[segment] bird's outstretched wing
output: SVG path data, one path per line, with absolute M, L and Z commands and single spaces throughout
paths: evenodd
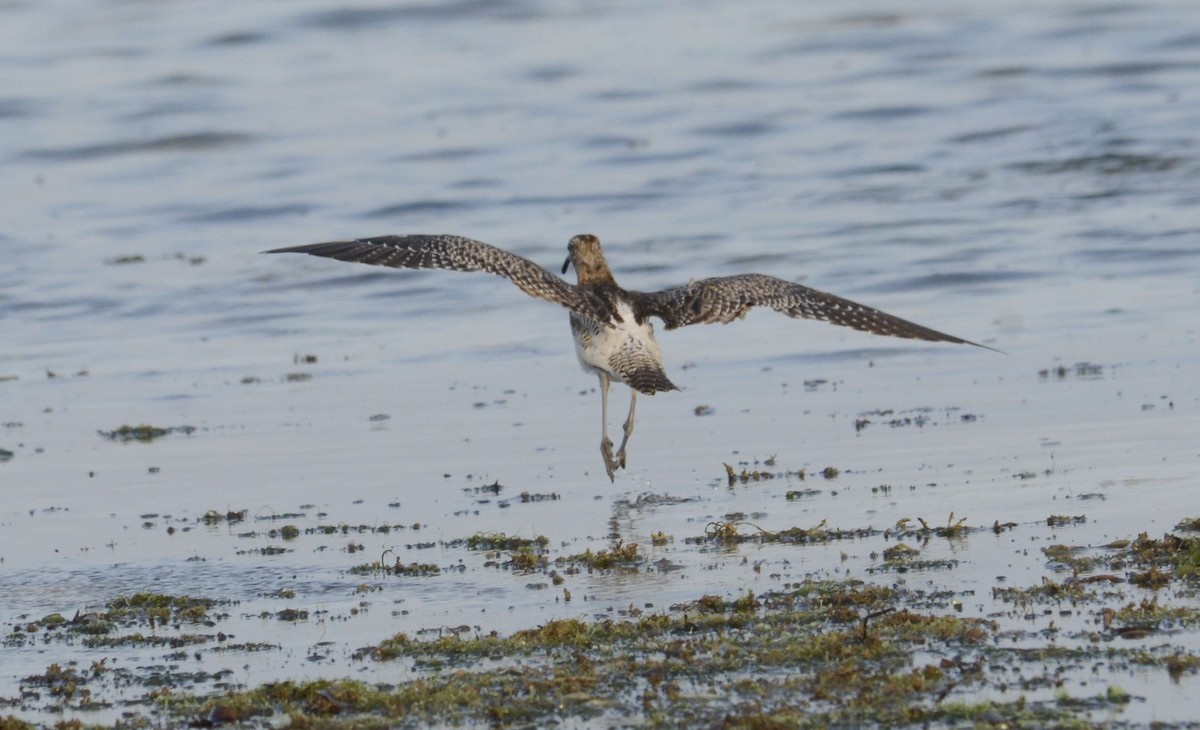
M 452 235 L 386 235 L 371 238 L 311 244 L 274 249 L 264 253 L 302 253 L 339 260 L 406 269 L 436 269 L 473 272 L 480 271 L 508 278 L 528 295 L 556 303 L 570 310 L 599 321 L 609 321 L 610 310 L 601 299 L 560 278 L 528 259 L 480 241 Z
M 655 316 L 663 320 L 666 330 L 694 324 L 727 323 L 744 316 L 754 306 L 769 307 L 790 317 L 815 319 L 876 334 L 904 338 L 985 346 L 931 329 L 858 303 L 798 284 L 763 274 L 746 274 L 733 276 L 709 278 L 658 292 L 642 294 L 637 301 L 637 310 L 640 317 Z

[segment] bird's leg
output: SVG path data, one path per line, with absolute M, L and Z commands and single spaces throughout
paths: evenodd
M 599 377 L 602 400 L 602 432 L 601 451 L 607 473 L 611 481 L 615 481 L 615 473 L 618 463 L 613 456 L 612 443 L 607 434 L 608 413 L 608 395 L 610 380 L 607 373 L 599 372 Z
M 628 415 L 623 427 L 624 435 L 622 442 L 616 453 L 616 458 L 621 468 L 625 468 L 626 464 L 626 445 L 633 431 L 637 395 L 638 391 L 630 387 L 631 395 L 631 401 Z

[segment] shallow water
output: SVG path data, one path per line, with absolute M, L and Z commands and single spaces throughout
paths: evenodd
M 885 529 L 904 517 L 1023 525 L 1017 532 L 928 548 L 953 554 L 966 569 L 899 579 L 977 591 L 966 612 L 987 616 L 993 579 L 1034 586 L 1045 573 L 1040 543 L 1096 544 L 1166 531 L 1197 510 L 1200 236 L 1195 129 L 1200 128 L 1200 13 L 1190 4 L 871 3 L 800 7 L 790 3 L 552 4 L 525 2 L 360 6 L 315 1 L 281 4 L 5 3 L 0 8 L 0 285 L 0 447 L 13 455 L 0 463 L 0 620 L 77 610 L 141 589 L 241 599 L 245 636 L 265 633 L 288 650 L 242 681 L 321 673 L 305 649 L 333 633 L 347 651 L 395 632 L 465 624 L 505 632 L 551 619 L 728 593 L 824 573 L 871 575 L 873 543 L 750 551 L 776 569 L 757 576 L 735 568 L 747 555 L 714 553 L 683 542 L 734 511 L 769 529 L 817 525 Z M 381 270 L 318 259 L 258 255 L 273 246 L 393 232 L 451 232 L 483 239 L 557 268 L 571 234 L 598 233 L 623 286 L 651 290 L 697 277 L 756 270 L 807 283 L 1007 352 L 891 340 L 757 312 L 736 325 L 662 333 L 669 374 L 683 391 L 641 400 L 627 470 L 610 486 L 599 463 L 596 384 L 576 367 L 563 313 L 487 276 Z M 677 540 L 660 551 L 678 571 L 574 577 L 572 604 L 445 542 L 488 530 L 547 537 L 570 553 L 665 532 Z M 361 601 L 348 570 L 390 548 L 408 561 L 465 566 L 436 578 L 390 581 L 353 622 L 288 625 L 254 618 L 272 590 L 296 588 L 296 604 L 342 616 Z M 1150 700 L 1125 709 L 1127 721 L 1188 719 L 1195 678 L 1120 677 L 1121 684 Z M 302 538 L 283 555 L 252 554 L 281 523 L 406 526 L 385 536 L 358 536 L 367 557 L 346 554 L 343 540 Z M 809 478 L 726 488 L 723 464 L 770 459 Z M 3 648 L 0 696 L 60 655 Z M 148 443 L 112 443 L 97 432 L 140 423 L 197 428 Z M 207 510 L 249 509 L 254 538 L 196 522 Z M 1049 514 L 1087 514 L 1065 537 L 1044 526 Z M 621 504 L 646 493 L 692 501 L 629 510 Z M 822 490 L 803 501 L 783 498 L 793 488 Z M 625 391 L 616 388 L 614 421 L 623 415 Z M 560 497 L 521 504 L 521 491 Z M 476 491 L 499 481 L 500 496 Z

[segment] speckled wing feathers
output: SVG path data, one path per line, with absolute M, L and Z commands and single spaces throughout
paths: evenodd
M 744 316 L 754 306 L 765 306 L 792 317 L 819 320 L 876 334 L 903 338 L 966 344 L 977 344 L 917 324 L 864 305 L 798 284 L 759 273 L 705 279 L 658 292 L 641 295 L 636 303 L 639 316 L 656 316 L 663 320 L 666 330 L 694 324 L 727 323 Z
M 339 260 L 406 269 L 436 269 L 471 272 L 480 271 L 508 278 L 530 296 L 547 300 L 599 321 L 607 321 L 610 311 L 601 299 L 556 276 L 528 259 L 480 241 L 452 235 L 388 235 L 354 240 L 312 244 L 275 249 L 266 253 L 302 253 Z

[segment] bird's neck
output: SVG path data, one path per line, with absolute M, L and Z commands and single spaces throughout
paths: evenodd
M 575 262 L 579 285 L 600 284 L 615 284 L 615 280 L 609 267 L 603 259 L 580 262 Z

